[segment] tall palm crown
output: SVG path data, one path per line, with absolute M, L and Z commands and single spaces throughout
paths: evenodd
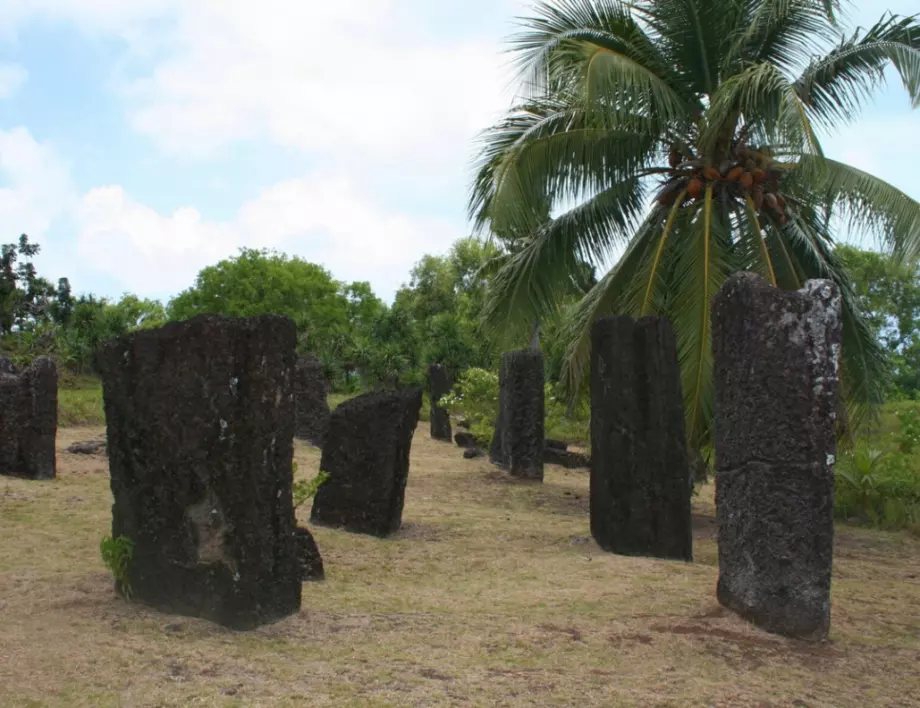
M 869 29 L 845 36 L 838 27 L 839 0 L 558 0 L 538 5 L 513 42 L 524 88 L 524 100 L 482 135 L 482 150 L 470 199 L 470 213 L 479 228 L 524 235 L 494 279 L 486 319 L 505 328 L 512 321 L 529 322 L 558 309 L 559 295 L 587 260 L 602 261 L 623 250 L 615 264 L 571 314 L 567 381 L 575 388 L 583 381 L 590 353 L 590 326 L 597 317 L 615 313 L 668 315 L 677 335 L 690 444 L 701 445 L 708 439 L 712 410 L 710 299 L 732 273 L 754 270 L 781 289 L 798 289 L 809 278 L 830 278 L 840 286 L 843 298 L 843 385 L 852 416 L 878 397 L 886 360 L 856 308 L 854 294 L 834 248 L 833 229 L 841 227 L 873 232 L 884 245 L 910 258 L 920 252 L 920 204 L 880 179 L 824 156 L 817 134 L 854 121 L 890 65 L 898 71 L 915 109 L 920 103 L 920 22 L 890 15 Z M 557 212 L 569 209 L 547 222 L 547 207 Z

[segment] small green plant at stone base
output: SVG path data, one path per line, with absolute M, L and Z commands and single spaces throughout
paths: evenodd
M 112 537 L 106 536 L 101 541 L 100 546 L 101 556 L 106 567 L 112 574 L 116 582 L 117 588 L 126 599 L 131 600 L 132 590 L 128 574 L 128 567 L 133 556 L 134 542 L 125 536 Z
M 330 478 L 328 472 L 321 470 L 317 475 L 310 480 L 301 480 L 294 482 L 292 490 L 293 492 L 293 503 L 295 508 L 300 506 L 316 495 L 320 486 Z M 294 470 L 296 474 L 296 463 L 294 463 Z

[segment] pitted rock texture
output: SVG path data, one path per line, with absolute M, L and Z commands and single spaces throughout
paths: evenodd
M 311 519 L 314 524 L 344 528 L 350 531 L 383 537 L 400 529 L 412 440 L 418 422 L 422 399 L 422 389 L 411 388 L 397 391 L 368 393 L 344 402 L 332 412 L 329 429 L 321 460 L 321 466 L 330 476 L 319 488 L 312 506 Z
M 637 321 L 625 315 L 598 319 L 592 331 L 591 388 L 591 450 L 590 511 L 592 534 L 602 548 L 618 554 L 692 560 L 691 485 L 680 375 L 676 343 L 670 323 L 664 318 L 646 317 Z
M 308 441 L 312 445 L 319 448 L 323 446 L 329 423 L 330 412 L 327 400 L 327 394 L 330 387 L 321 362 L 316 356 L 308 355 L 298 358 L 295 370 L 295 437 Z
M 432 364 L 429 368 L 430 425 L 430 434 L 433 439 L 451 442 L 452 434 L 450 416 L 447 410 L 439 406 L 440 399 L 449 393 L 453 385 L 453 375 L 441 364 Z
M 490 452 L 491 461 L 495 464 L 508 469 L 511 475 L 518 478 L 542 481 L 544 476 L 545 420 L 544 379 L 544 364 L 542 352 L 532 349 L 523 349 L 502 354 L 499 381 L 499 410 Z
M 305 582 L 312 581 L 321 581 L 325 578 L 322 558 L 314 538 L 309 530 L 304 527 L 297 527 L 294 532 L 297 549 L 301 580 Z
M 58 375 L 54 361 L 48 357 L 43 356 L 35 358 L 32 364 L 18 373 L 6 358 L 0 361 L 0 474 L 34 480 L 50 480 L 56 477 L 56 461 L 55 446 L 57 427 Z
M 833 471 L 841 334 L 841 300 L 838 288 L 830 281 L 809 281 L 801 291 L 781 292 L 753 273 L 744 273 L 729 279 L 714 300 L 712 310 L 715 396 L 715 461 L 720 573 L 716 595 L 721 603 L 769 632 L 816 641 L 827 637 L 830 624 L 830 593 L 833 547 Z
M 112 340 L 101 346 L 97 356 L 102 376 L 113 506 L 112 535 L 125 535 L 136 544 L 128 572 L 135 599 L 167 612 L 202 617 L 235 629 L 248 629 L 299 611 L 301 600 L 301 576 L 292 499 L 294 410 L 295 327 L 290 318 L 271 316 L 242 318 L 204 315 Z

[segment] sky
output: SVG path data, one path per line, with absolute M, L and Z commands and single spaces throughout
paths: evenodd
M 453 241 L 471 233 L 465 210 L 477 134 L 512 104 L 514 90 L 505 41 L 515 28 L 514 19 L 531 7 L 529 0 L 138 0 L 4 0 L 0 20 L 0 228 L 0 242 L 11 242 L 24 232 L 43 247 L 36 266 L 45 278 L 69 277 L 75 291 L 116 297 L 126 292 L 166 299 L 192 284 L 198 271 L 247 247 L 277 249 L 323 265 L 342 281 L 367 280 L 388 302 L 421 255 L 446 253 Z M 920 196 L 920 111 L 913 111 L 896 75 L 858 123 L 824 139 L 827 154 L 884 177 L 917 200 Z M 919 11 L 917 0 L 875 0 L 854 3 L 851 25 L 873 23 L 886 9 L 902 14 Z

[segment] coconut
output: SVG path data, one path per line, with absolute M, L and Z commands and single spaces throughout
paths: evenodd
M 732 169 L 727 173 L 726 178 L 727 180 L 734 181 L 738 180 L 744 172 L 744 167 L 738 166 Z
M 741 185 L 746 189 L 750 189 L 753 183 L 753 175 L 749 172 L 743 172 L 739 179 Z
M 699 178 L 695 176 L 689 180 L 687 187 L 687 191 L 690 197 L 697 198 L 700 194 L 702 190 L 702 182 Z

